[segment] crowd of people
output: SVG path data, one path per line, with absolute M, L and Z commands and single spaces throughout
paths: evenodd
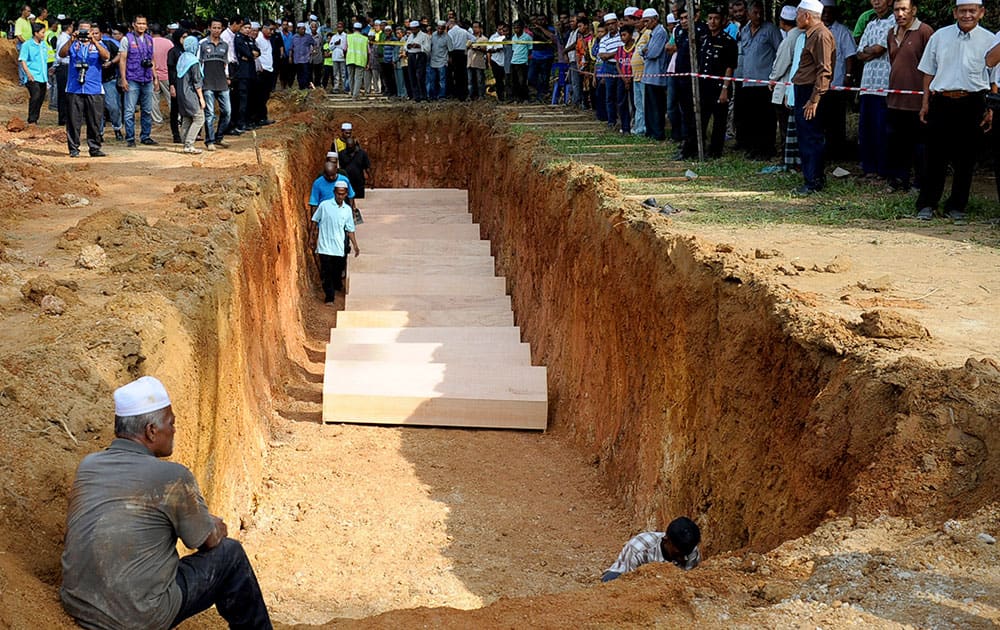
M 481 23 L 461 20 L 451 11 L 443 21 L 422 17 L 394 22 L 365 16 L 334 24 L 311 15 L 307 21 L 250 21 L 238 16 L 199 23 L 183 21 L 162 28 L 137 15 L 129 26 L 33 15 L 26 4 L 12 30 L 19 49 L 19 73 L 29 93 L 28 123 L 36 125 L 47 88 L 60 125 L 66 125 L 70 156 L 80 154 L 81 128 L 86 123 L 89 155 L 100 157 L 106 125 L 126 145 L 155 144 L 150 127 L 164 122 L 159 101 L 168 101 L 172 139 L 190 153 L 227 146 L 225 137 L 271 123 L 266 105 L 275 88 L 342 92 L 356 98 L 377 96 L 421 101 L 482 99 L 489 94 L 502 102 L 562 103 L 588 110 L 616 132 L 678 142 L 678 159 L 721 156 L 729 140 L 749 158 L 781 162 L 764 170 L 801 170 L 804 182 L 795 192 L 807 195 L 825 188 L 827 158 L 860 162 L 861 177 L 890 191 L 914 191 L 918 218 L 931 220 L 938 209 L 949 164 L 956 176 L 942 212 L 956 220 L 964 219 L 977 152 L 971 149 L 993 125 L 985 94 L 997 90 L 1000 39 L 978 24 L 985 14 L 980 0 L 955 0 L 955 24 L 933 27 L 919 19 L 919 0 L 871 0 L 871 8 L 846 27 L 835 0 L 807 0 L 781 7 L 775 21 L 768 21 L 761 0 L 730 0 L 728 5 L 706 6 L 689 16 L 686 2 L 673 4 L 663 17 L 655 8 L 561 14 L 553 23 L 543 14 L 497 26 L 488 38 Z M 858 143 L 848 142 L 847 112 L 859 109 Z M 994 153 L 1000 156 L 1000 131 L 992 133 Z M 135 112 L 139 110 L 140 130 L 136 138 Z

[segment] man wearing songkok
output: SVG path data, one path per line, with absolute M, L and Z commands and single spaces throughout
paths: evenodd
M 146 375 L 114 391 L 116 437 L 106 450 L 87 455 L 79 466 L 70 496 L 62 566 L 63 580 L 60 594 L 64 608 L 83 628 L 168 629 L 213 605 L 232 628 L 271 628 L 268 612 L 252 567 L 240 543 L 227 537 L 227 527 L 222 519 L 209 513 L 192 472 L 181 464 L 160 460 L 173 454 L 176 419 L 166 389 L 158 379 Z M 177 539 L 198 552 L 180 559 L 176 549 Z
M 990 88 L 985 56 L 992 46 L 993 36 L 978 24 L 985 13 L 981 0 L 959 0 L 953 12 L 957 23 L 937 30 L 929 39 L 918 69 L 924 73 L 924 90 L 919 119 L 928 126 L 928 151 L 927 174 L 916 203 L 919 219 L 931 220 L 943 193 L 947 164 L 951 163 L 953 170 L 951 194 L 944 204 L 945 214 L 954 221 L 963 222 L 974 170 L 977 145 L 992 126 L 992 111 L 985 109 L 985 94 Z
M 797 26 L 804 31 L 806 39 L 801 53 L 798 69 L 792 78 L 794 93 L 795 118 L 804 179 L 804 185 L 795 190 L 796 194 L 809 194 L 821 190 L 825 185 L 825 137 L 823 131 L 820 103 L 830 86 L 835 56 L 835 44 L 832 34 L 821 21 L 822 7 L 820 0 L 802 0 L 798 6 L 796 18 Z

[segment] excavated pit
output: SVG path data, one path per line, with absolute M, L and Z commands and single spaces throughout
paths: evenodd
M 302 115 L 283 138 L 265 147 L 284 147 L 285 162 L 259 172 L 262 187 L 229 241 L 220 242 L 222 269 L 195 305 L 177 305 L 162 297 L 146 305 L 161 319 L 159 336 L 140 335 L 143 373 L 157 373 L 171 388 L 176 406 L 186 411 L 175 458 L 193 467 L 211 506 L 233 524 L 251 521 L 279 405 L 290 398 L 315 396 L 318 375 L 302 366 L 322 360 L 309 351 L 309 340 L 319 334 L 305 306 L 316 301 L 311 257 L 303 248 L 307 217 L 303 204 L 338 123 L 350 118 L 373 161 L 376 187 L 468 188 L 473 215 L 492 244 L 500 275 L 507 276 L 516 318 L 536 362 L 549 368 L 549 431 L 598 467 L 609 493 L 619 498 L 630 522 L 652 528 L 679 514 L 692 514 L 703 528 L 707 556 L 738 549 L 764 550 L 806 533 L 832 514 L 871 516 L 886 512 L 928 521 L 967 514 L 998 497 L 996 410 L 998 379 L 985 363 L 971 361 L 962 368 L 940 369 L 912 358 L 875 366 L 854 351 L 858 342 L 842 322 L 804 308 L 791 291 L 766 280 L 747 258 L 670 229 L 669 224 L 624 201 L 613 179 L 595 168 L 537 162 L 535 140 L 507 134 L 504 123 L 486 109 L 452 107 L 432 110 L 407 108 Z M 20 561 L 29 573 L 54 587 L 58 581 L 58 539 L 65 513 L 65 491 L 52 491 L 8 523 L 6 531 L 26 531 L 28 545 L 45 550 Z M 67 487 L 79 455 L 73 451 L 44 459 L 57 472 L 44 474 L 46 485 Z M 933 472 L 918 470 L 925 452 L 941 455 Z M 94 391 L 107 398 L 114 379 L 108 376 Z M 961 463 L 949 464 L 955 451 L 964 453 Z

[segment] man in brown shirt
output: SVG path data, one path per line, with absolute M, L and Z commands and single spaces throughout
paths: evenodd
M 919 118 L 922 96 L 890 93 L 887 97 L 889 133 L 888 142 L 889 192 L 909 190 L 911 182 L 911 167 L 915 167 L 915 179 L 918 186 L 924 171 L 924 148 L 923 133 Z M 933 33 L 933 28 L 916 18 L 917 6 L 913 0 L 895 0 L 893 7 L 896 26 L 889 31 L 887 45 L 891 68 L 889 78 L 889 90 L 923 91 L 923 73 L 917 69 L 927 43 Z
M 806 38 L 798 69 L 792 79 L 795 95 L 795 114 L 804 184 L 793 192 L 797 194 L 811 194 L 823 189 L 825 183 L 824 167 L 825 153 L 825 136 L 821 118 L 822 112 L 819 107 L 822 97 L 830 87 L 835 57 L 835 39 L 821 20 L 823 6 L 820 0 L 802 0 L 797 8 L 796 25 L 805 32 Z

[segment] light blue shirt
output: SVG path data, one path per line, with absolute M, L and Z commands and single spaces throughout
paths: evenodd
M 857 55 L 857 46 L 852 33 L 847 27 L 839 22 L 834 22 L 830 27 L 830 31 L 834 38 L 836 48 L 835 65 L 830 86 L 839 87 L 843 87 L 846 76 L 846 60 Z
M 33 38 L 21 45 L 18 60 L 25 61 L 32 76 L 35 82 L 43 83 L 47 83 L 47 74 L 48 76 L 47 64 L 48 46 L 43 42 L 39 43 Z
M 662 25 L 658 24 L 653 30 L 647 44 L 640 53 L 645 61 L 645 65 L 642 83 L 647 85 L 666 86 L 667 77 L 655 75 L 665 75 L 669 62 L 669 58 L 665 51 L 665 47 L 669 39 L 666 31 Z
M 527 64 L 532 44 L 512 44 L 511 61 L 511 65 L 522 65 Z M 532 41 L 531 36 L 523 32 L 521 36 L 513 35 L 510 40 L 523 41 Z
M 312 217 L 312 221 L 318 224 L 318 237 L 316 253 L 324 255 L 337 256 L 345 256 L 345 232 L 355 233 L 355 227 L 352 208 L 346 201 L 341 205 L 334 199 L 329 199 L 320 203 Z

